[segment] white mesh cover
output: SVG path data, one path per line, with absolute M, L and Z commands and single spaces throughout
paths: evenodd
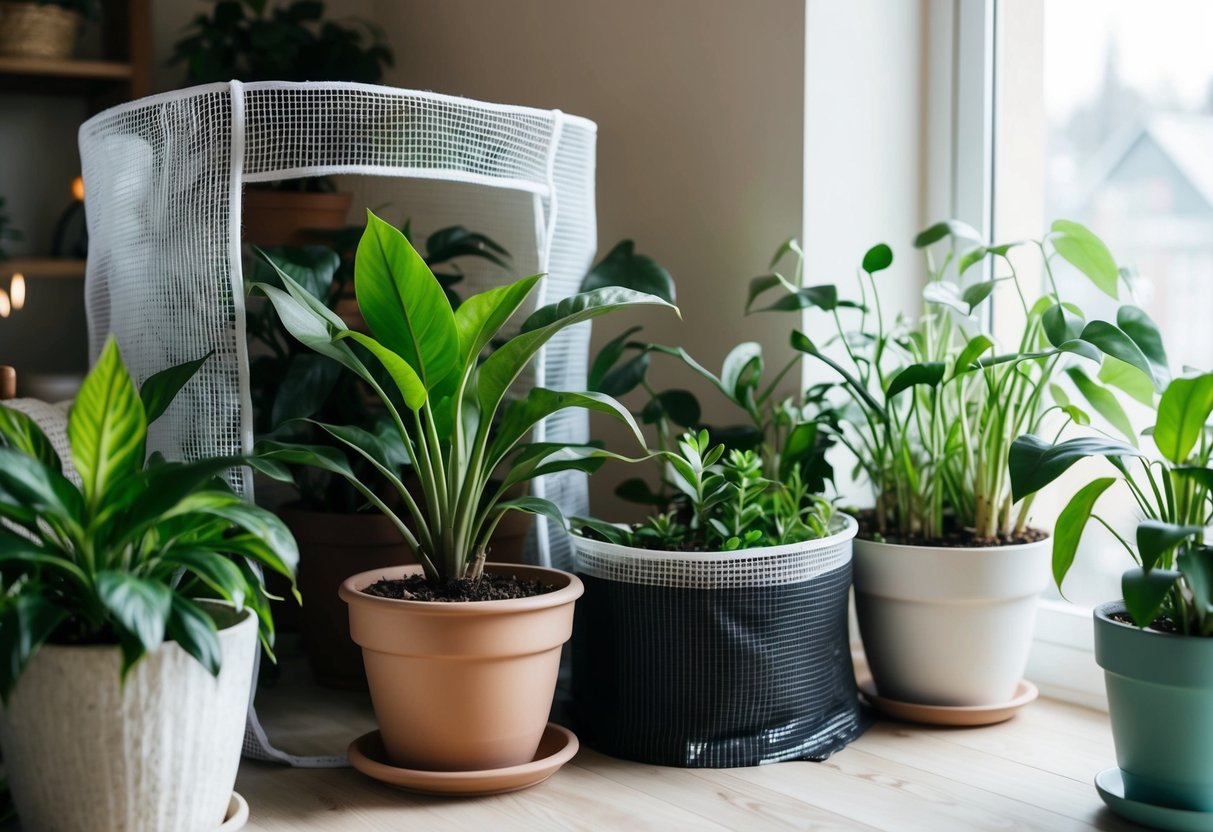
M 594 192 L 596 127 L 591 121 L 553 111 L 490 104 L 436 94 L 345 83 L 229 82 L 156 95 L 104 111 L 83 124 L 79 132 L 90 242 L 85 293 L 93 359 L 112 332 L 137 383 L 162 368 L 215 353 L 151 432 L 148 445 L 175 460 L 248 452 L 252 441 L 241 245 L 241 193 L 245 183 L 337 174 L 357 194 L 351 221 L 361 223 L 363 209 L 391 206 L 434 230 L 445 220 L 473 227 L 506 245 L 518 268 L 547 273 L 535 300 L 541 306 L 575 293 L 597 249 Z M 583 325 L 557 335 L 536 361 L 534 374 L 523 382 L 558 389 L 584 388 L 590 327 Z M 553 500 L 571 515 L 589 511 L 585 475 L 563 471 L 534 484 L 533 493 Z M 586 414 L 566 409 L 539 427 L 537 440 L 581 442 L 589 438 Z M 545 521 L 538 526 L 539 562 L 567 568 L 572 563 L 568 540 Z M 231 472 L 233 487 L 251 497 L 251 482 L 247 471 Z M 472 269 L 468 289 L 485 288 Z

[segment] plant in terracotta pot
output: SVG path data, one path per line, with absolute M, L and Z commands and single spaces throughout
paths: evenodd
M 170 462 L 154 455 L 144 466 L 148 423 L 157 418 L 203 362 L 197 361 L 151 376 L 137 391 L 111 338 L 74 400 L 67 427 L 71 458 L 61 460 L 39 427 L 20 411 L 0 407 L 0 592 L 0 738 L 15 805 L 25 828 L 82 832 L 211 832 L 242 802 L 233 794 L 259 634 L 268 648 L 274 632 L 258 567 L 290 576 L 296 559 L 295 544 L 279 519 L 236 496 L 218 477 L 242 458 Z
M 276 605 L 279 617 L 296 616 L 312 671 L 320 683 L 340 687 L 364 687 L 366 683 L 361 653 L 349 636 L 348 616 L 336 590 L 351 571 L 360 572 L 412 561 L 411 553 L 393 525 L 339 474 L 298 464 L 290 467 L 297 496 L 277 510 L 300 543 L 299 581 L 303 602 L 301 609 L 288 597 Z M 258 353 L 250 363 L 250 382 L 256 437 L 344 447 L 316 423 L 337 423 L 369 431 L 381 443 L 390 469 L 416 492 L 418 486 L 391 417 L 356 373 L 308 349 L 290 336 L 271 304 L 253 305 L 247 320 L 250 343 Z M 276 266 L 259 257 L 251 271 L 250 285 L 260 282 L 283 288 L 276 269 L 286 272 L 310 294 L 357 329 L 366 327 L 346 306 L 352 302 L 353 248 L 358 241 L 345 230 L 333 234 L 333 249 L 323 246 L 273 248 L 264 253 Z M 423 258 L 436 273 L 453 307 L 460 302 L 455 290 L 462 278 L 461 260 L 474 257 L 508 269 L 508 253 L 488 236 L 454 225 L 428 235 Z M 521 563 L 527 528 L 524 522 L 521 529 L 500 529 L 493 542 L 500 559 Z M 392 487 L 366 460 L 355 459 L 351 467 L 358 478 L 390 502 Z
M 1124 306 L 1118 324 L 1085 320 L 1053 273 L 1058 257 L 1076 267 L 1076 275 L 1115 297 L 1119 278 L 1115 263 L 1101 242 L 1081 225 L 1059 220 L 1044 239 L 1031 244 L 1040 254 L 1048 291 L 1029 303 L 1011 255 L 1017 244 L 986 245 L 969 226 L 953 221 L 934 225 L 917 236 L 914 246 L 925 251 L 929 276 L 918 320 L 886 319 L 881 306 L 880 274 L 892 266 L 893 252 L 884 244 L 869 249 L 862 262 L 859 300 L 844 305 L 831 285 L 796 289 L 777 281 L 758 284 L 755 300 L 769 289 L 782 293 L 768 310 L 818 309 L 834 324 L 834 342 L 820 345 L 801 332 L 793 333 L 792 346 L 831 367 L 847 399 L 837 439 L 851 451 L 871 489 L 874 507 L 863 513 L 855 551 L 855 606 L 877 697 L 886 702 L 945 707 L 985 707 L 1005 717 L 1008 712 L 996 706 L 1029 698 L 1032 689 L 1020 684 L 1031 642 L 1037 597 L 1048 582 L 1048 535 L 1029 526 L 1031 500 L 1016 501 L 1006 461 L 1013 441 L 1059 411 L 1065 419 L 1086 422 L 1088 417 L 1055 382 L 1068 377 L 1098 412 L 1120 409 L 1113 396 L 1087 373 L 1108 356 L 1150 371 L 1149 353 L 1158 333 L 1139 310 Z M 981 318 L 982 307 L 1004 281 L 1023 320 L 1011 346 L 1000 346 Z M 987 280 L 975 266 L 989 262 L 994 276 Z M 843 323 L 845 314 L 859 319 L 854 328 Z
M 300 0 L 275 6 L 266 0 L 218 0 L 209 14 L 197 14 L 186 33 L 176 42 L 170 64 L 185 64 L 188 84 L 224 83 L 234 78 L 243 81 L 338 81 L 381 84 L 384 70 L 393 64 L 393 55 L 380 28 L 356 18 L 343 22 L 324 19 L 325 5 L 317 0 Z M 317 242 L 313 229 L 342 229 L 353 197 L 339 191 L 328 177 L 303 177 L 251 186 L 245 191 L 243 209 L 245 239 L 260 246 L 294 245 Z
M 680 348 L 638 340 L 633 327 L 606 343 L 590 367 L 590 388 L 616 395 L 638 395 L 637 414 L 655 430 L 664 468 L 655 488 L 639 478 L 621 483 L 617 495 L 649 506 L 651 517 L 637 525 L 617 525 L 580 517 L 573 521 L 577 571 L 587 590 L 578 607 L 574 638 L 573 693 L 579 729 L 591 745 L 610 754 L 649 763 L 695 767 L 743 766 L 792 759 L 823 759 L 857 736 L 863 727 L 848 644 L 846 616 L 855 523 L 820 496 L 833 474 L 825 458 L 833 417 L 816 387 L 799 396 L 785 396 L 779 386 L 804 360 L 798 354 L 768 374 L 760 344 L 746 341 L 729 351 L 717 375 Z M 616 248 L 587 279 L 587 285 L 623 285 L 674 298 L 669 274 L 626 244 Z M 704 379 L 738 417 L 735 424 L 704 429 L 699 399 L 689 388 L 657 389 L 648 372 L 654 358 L 674 362 Z
M 1154 807 L 1213 814 L 1213 614 L 1213 549 L 1207 543 L 1207 529 L 1213 522 L 1213 424 L 1213 373 L 1183 375 L 1168 382 L 1157 402 L 1155 423 L 1148 433 L 1157 453 L 1148 453 L 1136 445 L 1097 435 L 1054 442 L 1031 435 L 1018 438 L 1011 449 L 1010 468 L 1017 496 L 1034 495 L 1080 459 L 1103 456 L 1111 465 L 1110 475 L 1094 478 L 1077 491 L 1059 515 L 1054 529 L 1053 574 L 1059 588 L 1075 560 L 1084 530 L 1093 520 L 1109 529 L 1137 564 L 1122 575 L 1123 599 L 1103 604 L 1094 610 L 1096 661 L 1104 668 L 1110 714 L 1119 767 L 1100 773 L 1096 784 L 1112 809 L 1147 823 L 1157 822 L 1134 813 Z M 1129 490 L 1140 517 L 1134 541 L 1126 540 L 1095 510 L 1102 496 L 1115 486 Z M 1157 357 L 1167 366 L 1159 343 Z
M 99 0 L 34 0 L 30 2 L 0 2 L 0 55 L 52 59 L 69 58 L 75 52 L 78 36 L 85 21 L 96 21 L 100 7 Z
M 555 687 L 561 647 L 570 635 L 573 603 L 583 590 L 576 576 L 548 568 L 486 564 L 492 533 L 508 511 L 521 511 L 562 519 L 554 503 L 534 497 L 504 498 L 515 485 L 556 470 L 592 471 L 617 455 L 597 447 L 526 441 L 539 420 L 570 407 L 608 413 L 638 431 L 630 414 L 612 398 L 599 394 L 536 388 L 506 402 L 515 381 L 548 340 L 565 328 L 634 304 L 672 305 L 654 296 L 615 287 L 581 293 L 536 310 L 483 361 L 482 355 L 542 279 L 539 274 L 469 297 L 453 311 L 439 281 L 401 232 L 368 212 L 368 223 L 355 259 L 355 292 L 370 334 L 355 331 L 287 275 L 279 275 L 285 289 L 261 284 L 288 330 L 305 345 L 354 372 L 373 390 L 389 414 L 421 487 L 418 497 L 391 471 L 377 437 L 353 426 L 324 425 L 352 454 L 371 463 L 392 485 L 404 508 L 398 513 L 354 474 L 345 456 L 328 448 L 281 442 L 263 442 L 258 450 L 265 461 L 309 464 L 339 473 L 392 522 L 420 564 L 357 574 L 342 584 L 341 596 L 350 606 L 351 635 L 361 646 L 386 757 L 394 767 L 433 772 L 503 769 L 532 762 L 544 732 Z M 351 346 L 364 348 L 391 378 L 384 386 Z

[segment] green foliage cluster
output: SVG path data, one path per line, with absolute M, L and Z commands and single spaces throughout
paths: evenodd
M 269 297 L 286 329 L 299 342 L 357 375 L 374 393 L 387 411 L 419 485 L 419 500 L 395 473 L 379 439 L 368 431 L 349 425 L 319 424 L 351 453 L 369 463 L 391 486 L 404 509 L 397 513 L 354 473 L 345 455 L 329 447 L 275 441 L 259 443 L 262 464 L 308 464 L 340 475 L 392 521 L 433 582 L 480 576 L 494 529 L 507 510 L 545 515 L 561 524 L 565 521 L 556 505 L 537 497 L 504 498 L 511 487 L 561 469 L 593 472 L 608 459 L 625 459 L 598 446 L 526 441 L 539 421 L 568 407 L 603 412 L 627 424 L 643 446 L 643 437 L 631 414 L 612 397 L 597 393 L 532 388 L 522 397 L 509 397 L 516 381 L 544 345 L 561 330 L 618 309 L 641 304 L 677 308 L 658 296 L 617 287 L 605 287 L 577 294 L 531 312 L 513 337 L 503 337 L 504 326 L 529 300 L 541 276 L 535 275 L 474 295 L 453 309 L 440 281 L 401 231 L 368 212 L 368 223 L 355 255 L 355 293 L 370 334 L 354 330 L 283 270 L 278 269 L 278 284 L 262 283 L 255 287 Z M 386 385 L 352 346 L 360 346 L 389 377 Z
M 160 416 L 206 358 L 150 376 L 138 391 L 123 364 L 116 342 L 110 339 L 76 397 L 68 421 L 71 461 L 82 483 L 77 487 L 64 472 L 62 461 L 41 429 L 23 412 L 0 405 L 0 516 L 7 524 L 0 528 L 0 698 L 6 699 L 33 655 L 47 642 L 74 644 L 114 643 L 121 647 L 124 674 L 146 653 L 171 638 L 212 673 L 218 673 L 221 659 L 214 609 L 196 602 L 199 595 L 220 599 L 240 610 L 248 608 L 258 616 L 263 641 L 268 649 L 274 632 L 267 596 L 256 564 L 292 578 L 298 555 L 295 543 L 278 518 L 235 495 L 219 475 L 246 460 L 236 457 L 172 463 L 155 455 L 145 463 L 148 424 Z

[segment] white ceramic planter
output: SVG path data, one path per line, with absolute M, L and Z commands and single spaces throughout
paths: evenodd
M 854 540 L 854 581 L 857 614 L 866 655 L 878 693 L 885 698 L 925 705 L 958 706 L 994 705 L 1010 700 L 1025 669 L 1032 640 L 1038 597 L 1050 580 L 1051 540 L 999 547 L 950 548 L 901 545 Z
M 229 805 L 239 762 L 257 642 L 257 618 L 247 612 L 231 615 L 232 625 L 221 630 L 222 668 L 216 679 L 175 643 L 167 642 L 134 666 L 123 685 L 120 681 L 121 656 L 116 646 L 44 646 L 29 663 L 0 718 L 0 742 L 14 800 L 25 832 L 212 832 L 222 824 Z

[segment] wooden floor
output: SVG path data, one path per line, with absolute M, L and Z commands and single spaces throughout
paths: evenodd
M 473 799 L 431 798 L 407 794 L 382 785 L 349 769 L 305 770 L 245 761 L 236 786 L 252 806 L 248 831 L 264 832 L 395 832 L 399 830 L 744 830 L 1028 830 L 1137 829 L 1104 810 L 1091 782 L 1096 772 L 1115 763 L 1105 714 L 1043 699 L 1006 724 L 978 729 L 934 729 L 880 722 L 856 742 L 824 763 L 797 762 L 742 769 L 694 770 L 655 767 L 613 759 L 586 749 L 546 783 L 515 794 Z M 271 737 L 292 752 L 335 753 L 374 724 L 365 695 L 318 690 L 307 683 L 301 668 L 287 666 L 277 684 L 259 694 L 259 710 Z

